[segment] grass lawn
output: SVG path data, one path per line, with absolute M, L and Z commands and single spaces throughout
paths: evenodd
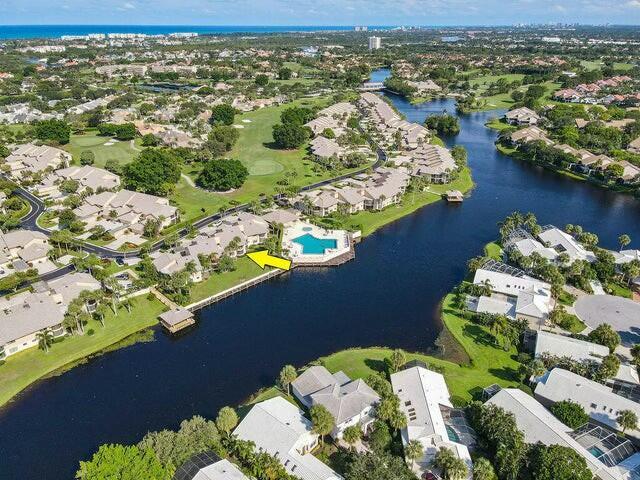
M 64 367 L 101 351 L 141 330 L 156 324 L 158 316 L 165 308 L 158 300 L 149 300 L 143 296 L 133 300 L 135 306 L 130 313 L 121 308 L 116 316 L 111 312 L 106 316 L 104 329 L 99 322 L 93 320 L 85 327 L 85 331 L 94 330 L 93 335 L 71 336 L 67 337 L 53 345 L 48 354 L 37 348 L 32 348 L 16 354 L 8 358 L 4 364 L 0 366 L 0 406 L 6 404 L 10 399 L 36 381 Z
M 103 168 L 108 160 L 115 160 L 122 165 L 131 162 L 141 149 L 141 139 L 137 138 L 134 142 L 134 148 L 132 148 L 130 141 L 120 141 L 114 140 L 114 145 L 104 145 L 112 138 L 98 135 L 93 130 L 81 135 L 72 135 L 70 142 L 64 147 L 73 157 L 75 162 L 79 162 L 81 152 L 87 150 L 92 151 L 95 156 L 95 162 L 94 166 Z
M 485 245 L 484 250 L 485 255 L 493 259 L 500 261 L 502 260 L 503 251 L 500 245 L 495 242 L 492 242 Z
M 469 364 L 458 364 L 450 361 L 419 353 L 406 353 L 408 361 L 416 359 L 424 362 L 430 367 L 442 371 L 455 404 L 462 404 L 479 397 L 483 388 L 495 383 L 505 387 L 520 387 L 526 390 L 520 381 L 520 364 L 516 361 L 517 351 L 513 349 L 506 351 L 495 346 L 492 335 L 484 327 L 471 323 L 458 316 L 458 312 L 452 305 L 454 295 L 448 295 L 443 302 L 443 321 L 447 329 L 460 344 L 471 360 Z M 344 371 L 351 379 L 364 378 L 372 374 L 384 371 L 384 359 L 391 355 L 392 349 L 381 347 L 347 349 L 318 359 L 330 372 Z M 245 414 L 251 405 L 280 395 L 295 404 L 295 400 L 274 386 L 259 391 L 238 409 L 241 416 Z
M 619 296 L 625 298 L 632 299 L 633 295 L 632 291 L 628 288 L 614 282 L 610 282 L 607 286 L 612 295 Z
M 500 79 L 504 79 L 509 82 L 520 80 L 520 81 L 524 78 L 524 74 L 505 74 L 503 75 L 486 75 L 477 77 L 469 80 L 469 84 L 472 86 L 476 86 L 488 88 L 490 84 L 494 83 Z
M 563 289 L 558 299 L 559 302 L 563 305 L 567 306 L 571 306 L 575 303 L 576 299 L 576 297 L 568 292 L 564 290 Z
M 261 269 L 257 264 L 247 257 L 243 256 L 238 259 L 236 263 L 236 270 L 230 272 L 218 273 L 214 273 L 206 280 L 193 285 L 189 301 L 190 304 L 208 297 L 265 273 L 266 270 Z
M 247 202 L 258 198 L 260 194 L 275 195 L 277 182 L 292 172 L 296 174 L 291 183 L 300 186 L 311 184 L 337 175 L 337 173 L 325 171 L 316 173 L 312 170 L 316 164 L 311 160 L 305 158 L 307 154 L 306 145 L 297 150 L 282 150 L 273 148 L 272 126 L 279 122 L 281 112 L 294 105 L 304 106 L 323 105 L 327 103 L 327 98 L 301 99 L 300 100 L 276 107 L 268 107 L 236 116 L 235 123 L 244 127 L 240 130 L 240 138 L 228 157 L 240 160 L 247 168 L 250 174 L 243 186 L 236 191 L 224 194 L 208 192 L 190 185 L 185 179 L 181 179 L 171 197 L 172 202 L 182 210 L 182 219 L 190 221 L 195 218 L 216 212 L 223 205 L 230 201 Z M 186 166 L 183 172 L 193 180 L 197 178 L 199 166 Z M 249 120 L 248 124 L 242 120 Z
M 501 131 L 509 129 L 513 127 L 505 122 L 498 118 L 494 118 L 485 124 L 486 127 L 494 130 Z
M 459 190 L 463 193 L 469 191 L 473 187 L 473 183 L 470 170 L 467 168 L 461 172 L 459 178 L 449 184 L 439 185 L 430 185 L 428 190 L 423 192 L 407 193 L 400 204 L 390 206 L 380 212 L 364 211 L 348 216 L 342 227 L 351 230 L 361 230 L 363 236 L 368 236 L 381 227 L 413 212 L 429 204 L 442 200 L 442 195 L 448 190 Z
M 586 324 L 581 321 L 576 315 L 570 314 L 565 312 L 563 315 L 562 321 L 559 326 L 564 329 L 572 333 L 580 333 L 586 328 Z
M 483 387 L 496 383 L 506 387 L 512 387 L 520 384 L 520 377 L 518 372 L 520 365 L 515 359 L 517 354 L 515 349 L 508 351 L 495 347 L 492 336 L 485 328 L 467 321 L 457 315 L 457 310 L 452 306 L 453 296 L 448 294 L 443 303 L 443 320 L 447 328 L 468 354 L 471 360 L 470 364 L 462 365 L 419 353 L 407 353 L 407 360 L 419 359 L 434 367 L 442 368 L 447 384 L 452 395 L 457 402 L 468 401 L 479 396 Z M 370 374 L 383 369 L 383 360 L 391 354 L 391 350 L 386 348 L 358 348 L 339 352 L 321 359 L 326 368 L 332 372 L 342 370 L 352 378 L 365 378 Z

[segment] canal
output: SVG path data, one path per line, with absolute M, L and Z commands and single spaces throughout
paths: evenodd
M 176 427 L 181 420 L 197 414 L 212 418 L 221 406 L 237 404 L 261 387 L 272 385 L 282 365 L 289 363 L 299 366 L 324 355 L 353 346 L 386 346 L 425 351 L 431 348 L 440 331 L 436 315 L 439 300 L 464 277 L 466 260 L 481 253 L 483 245 L 496 237 L 497 223 L 514 210 L 535 212 L 541 224 L 578 224 L 599 235 L 602 246 L 616 248 L 619 234 L 629 233 L 636 248 L 640 245 L 640 201 L 581 182 L 575 181 L 501 155 L 494 149 L 496 134 L 483 125 L 500 111 L 460 116 L 461 132 L 457 137 L 445 139 L 448 145 L 461 144 L 467 148 L 476 187 L 462 205 L 434 204 L 396 222 L 368 237 L 357 249 L 357 259 L 337 269 L 295 271 L 198 313 L 198 327 L 179 338 L 172 338 L 157 330 L 154 342 L 140 343 L 101 356 L 58 376 L 38 383 L 0 413 L 0 480 L 72 479 L 79 460 L 87 458 L 99 445 L 107 442 L 136 443 L 147 431 Z M 454 110 L 453 100 L 439 100 L 415 106 L 398 97 L 390 96 L 397 108 L 413 121 L 422 122 L 427 115 Z

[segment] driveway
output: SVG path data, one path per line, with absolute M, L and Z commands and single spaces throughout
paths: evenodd
M 629 347 L 636 343 L 640 343 L 640 304 L 628 299 L 620 297 L 608 295 L 590 295 L 579 298 L 576 302 L 575 307 L 576 315 L 590 327 L 595 328 L 601 324 L 606 323 L 610 324 L 620 335 L 622 340 L 622 344 Z

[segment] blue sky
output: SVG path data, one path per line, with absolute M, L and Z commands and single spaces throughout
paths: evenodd
M 92 24 L 221 25 L 428 25 L 485 25 L 540 22 L 562 22 L 630 24 L 640 24 L 640 0 L 376 0 L 372 1 L 364 0 L 0 0 L 0 24 Z

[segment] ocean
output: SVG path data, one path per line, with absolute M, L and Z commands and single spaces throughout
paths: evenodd
M 64 35 L 85 35 L 95 33 L 140 33 L 155 35 L 182 32 L 194 32 L 200 34 L 224 34 L 243 33 L 252 34 L 285 32 L 344 31 L 354 30 L 354 26 L 200 26 L 178 25 L 0 25 L 0 40 L 44 38 L 58 38 Z M 380 30 L 394 28 L 387 26 L 370 26 L 369 30 Z

